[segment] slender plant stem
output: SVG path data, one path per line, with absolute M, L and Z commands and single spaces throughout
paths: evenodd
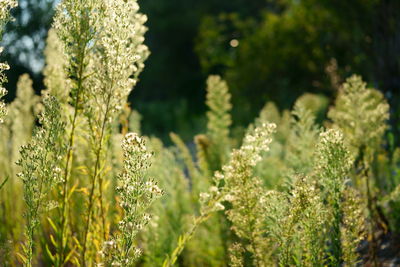
M 74 105 L 74 113 L 72 122 L 72 126 L 68 144 L 67 153 L 66 165 L 64 171 L 64 176 L 62 188 L 62 192 L 63 200 L 61 208 L 61 232 L 58 244 L 60 251 L 58 266 L 63 266 L 65 258 L 65 247 L 66 231 L 68 219 L 68 186 L 69 178 L 72 168 L 73 154 L 73 150 L 75 135 L 77 119 L 79 114 L 79 107 L 81 99 L 81 95 L 83 87 L 83 76 L 84 66 L 83 61 L 85 57 L 86 51 L 86 46 L 84 46 L 80 54 L 79 61 L 80 62 L 77 79 L 77 93 Z
M 90 227 L 94 201 L 94 193 L 96 185 L 97 177 L 99 176 L 100 206 L 101 206 L 102 228 L 103 238 L 106 239 L 105 226 L 105 221 L 103 205 L 102 186 L 102 181 L 101 175 L 99 175 L 100 164 L 100 158 L 103 147 L 103 143 L 109 110 L 110 103 L 111 97 L 111 93 L 109 93 L 107 98 L 106 111 L 103 118 L 101 132 L 99 142 L 100 142 L 99 147 L 96 152 L 96 157 L 95 168 L 94 173 L 92 179 L 92 183 L 89 198 L 88 214 L 87 214 L 85 230 L 84 235 L 84 239 L 82 253 L 82 262 L 83 266 L 86 266 L 85 260 L 87 247 L 87 241 Z
M 10 178 L 7 176 L 4 181 L 0 184 L 0 190 L 1 190 L 8 180 Z
M 191 239 L 199 226 L 206 221 L 207 221 L 213 212 L 212 208 L 215 204 L 216 203 L 220 201 L 224 198 L 225 194 L 221 194 L 221 195 L 216 198 L 217 199 L 212 199 L 207 205 L 207 207 L 204 212 L 202 212 L 199 216 L 195 217 L 194 221 L 190 229 L 184 234 L 179 237 L 178 244 L 174 251 L 169 255 L 167 257 L 164 261 L 163 263 L 163 267 L 169 267 L 173 266 L 176 262 L 179 256 L 182 252 L 185 247 L 186 243 L 191 240 Z
M 375 222 L 375 216 L 373 208 L 372 198 L 369 179 L 367 167 L 365 170 L 365 178 L 367 194 L 367 205 L 368 209 L 370 212 L 371 219 L 369 223 L 370 229 L 371 240 L 370 249 L 372 261 L 373 266 L 376 267 L 378 266 L 377 256 L 377 252 L 378 246 L 377 241 L 375 237 L 375 229 L 376 231 Z
M 41 204 L 43 188 L 43 182 L 44 184 L 43 177 L 40 180 L 38 193 L 39 193 L 38 199 L 35 207 L 33 207 L 32 212 L 28 211 L 30 213 L 28 217 L 28 241 L 27 262 L 27 266 L 30 267 L 32 266 L 33 252 L 33 247 L 34 231 L 36 226 L 34 222 L 35 218 L 38 219 L 39 208 Z M 44 165 L 46 161 L 47 156 L 43 159 L 41 159 L 41 164 L 39 165 Z
M 163 263 L 163 267 L 169 267 L 173 266 L 176 262 L 179 256 L 182 252 L 187 242 L 190 241 L 197 229 L 201 224 L 209 218 L 210 214 L 203 214 L 195 218 L 194 222 L 188 232 L 187 232 L 183 235 L 179 237 L 178 244 L 174 251 L 168 257 Z

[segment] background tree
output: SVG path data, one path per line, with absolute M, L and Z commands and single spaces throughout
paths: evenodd
M 305 92 L 315 92 L 333 97 L 337 86 L 353 73 L 361 74 L 367 82 L 385 93 L 392 107 L 392 126 L 398 125 L 399 110 L 400 64 L 400 2 L 387 0 L 347 1 L 319 0 L 255 0 L 250 2 L 243 0 L 200 1 L 190 0 L 141 0 L 141 9 L 149 18 L 147 24 L 149 31 L 146 35 L 146 43 L 152 53 L 131 101 L 133 106 L 143 115 L 143 133 L 152 133 L 167 139 L 168 133 L 173 130 L 177 132 L 186 140 L 197 130 L 205 128 L 204 81 L 209 74 L 220 74 L 226 79 L 232 91 L 234 107 L 233 116 L 234 126 L 247 124 L 267 101 L 275 101 L 281 110 L 292 106 L 296 98 Z M 36 91 L 42 89 L 42 77 L 38 74 L 43 66 L 42 52 L 47 31 L 51 23 L 56 0 L 20 0 L 20 5 L 14 12 L 15 21 L 9 25 L 4 41 L 6 57 L 14 72 L 9 73 L 9 101 L 15 96 L 15 84 L 19 75 L 28 72 L 33 78 Z
M 362 74 L 367 80 L 386 94 L 393 107 L 393 114 L 398 113 L 398 95 L 400 67 L 399 63 L 400 55 L 400 3 L 396 1 L 377 0 L 363 1 L 329 1 L 303 0 L 301 1 L 274 1 L 279 4 L 276 8 L 265 7 L 259 11 L 260 19 L 253 15 L 244 16 L 236 12 L 230 13 L 222 13 L 216 16 L 207 16 L 202 21 L 196 48 L 203 70 L 222 73 L 227 80 L 232 89 L 234 105 L 241 109 L 234 111 L 234 118 L 243 123 L 251 119 L 267 100 L 275 101 L 281 109 L 290 107 L 296 98 L 306 91 L 322 93 L 332 97 L 335 93 L 337 79 L 342 80 L 354 73 Z

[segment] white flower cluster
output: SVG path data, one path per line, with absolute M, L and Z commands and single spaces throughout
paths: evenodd
M 152 153 L 148 152 L 144 139 L 134 133 L 128 133 L 125 137 L 122 143 L 122 147 L 124 156 L 124 164 L 122 173 L 118 176 L 119 184 L 117 191 L 120 197 L 120 205 L 125 213 L 118 225 L 120 232 L 114 239 L 105 243 L 101 252 L 104 258 L 106 263 L 116 266 L 130 266 L 137 258 L 140 254 L 140 250 L 134 247 L 134 239 L 137 233 L 145 227 L 150 222 L 151 218 L 147 211 L 154 200 L 162 195 L 163 192 L 154 180 L 145 178 L 145 173 L 150 165 L 150 160 Z
M 145 170 L 149 167 L 149 161 L 152 155 L 147 149 L 144 139 L 139 136 L 135 133 L 127 133 L 122 143 L 122 147 L 124 158 L 124 166 L 126 171 L 122 175 L 127 177 L 121 181 L 129 182 L 133 177 L 128 176 L 132 173 L 139 172 Z M 136 182 L 136 180 L 131 182 Z
M 27 250 L 23 250 L 30 266 L 32 260 L 34 232 L 39 223 L 39 215 L 48 205 L 44 202 L 45 196 L 49 194 L 53 185 L 61 180 L 61 162 L 66 149 L 61 140 L 65 132 L 65 126 L 61 119 L 60 108 L 59 104 L 54 97 L 46 97 L 43 102 L 44 104 L 44 110 L 39 119 L 41 127 L 36 129 L 31 141 L 26 145 L 22 146 L 20 150 L 20 159 L 15 163 L 22 169 L 18 176 L 22 181 L 24 186 L 23 194 L 27 207 L 26 211 L 27 225 Z
M 351 156 L 344 143 L 344 139 L 343 134 L 338 130 L 334 129 L 330 129 L 320 134 L 320 141 L 317 148 L 317 154 L 318 158 L 317 169 L 323 170 L 324 175 L 339 177 L 344 178 L 353 163 L 353 159 Z
M 14 0 L 4 0 L 0 1 L 0 41 L 2 36 L 4 26 L 8 20 L 10 15 L 9 14 L 10 9 L 17 7 L 18 3 Z M 5 103 L 1 100 L 7 93 L 6 89 L 2 86 L 5 81 L 6 83 L 6 78 L 3 72 L 4 70 L 8 70 L 9 69 L 9 65 L 5 63 L 0 63 L 0 124 L 3 123 L 4 117 L 6 116 L 7 112 Z M 3 49 L 1 46 L 0 49 L 0 55 L 3 51 Z
M 93 77 L 91 80 L 90 93 L 92 98 L 96 99 L 96 109 L 100 109 L 101 114 L 106 114 L 108 121 L 112 121 L 115 113 L 121 110 L 124 105 L 129 94 L 136 83 L 138 76 L 144 67 L 143 63 L 149 55 L 148 48 L 143 44 L 144 40 L 144 35 L 147 29 L 144 25 L 147 19 L 145 15 L 138 13 L 139 7 L 137 1 L 111 0 L 102 0 L 102 18 L 99 23 L 100 30 L 96 39 L 94 55 L 92 59 Z
M 230 202 L 232 208 L 226 211 L 228 218 L 232 223 L 232 229 L 237 236 L 252 244 L 246 248 L 253 256 L 253 261 L 256 266 L 260 266 L 263 257 L 262 246 L 265 242 L 263 235 L 263 229 L 265 209 L 265 192 L 260 179 L 253 176 L 253 167 L 262 159 L 261 153 L 269 150 L 269 146 L 272 141 L 271 137 L 277 125 L 264 123 L 253 131 L 247 134 L 240 149 L 232 151 L 230 163 L 222 168 L 224 174 L 217 174 L 217 179 L 224 179 L 225 184 L 222 190 L 222 200 Z
M 346 186 L 345 182 L 349 175 L 349 173 L 353 163 L 353 159 L 344 143 L 344 139 L 342 133 L 337 130 L 330 129 L 320 135 L 320 141 L 317 147 L 317 152 L 316 171 L 319 182 L 322 185 L 325 201 L 328 207 L 329 225 L 330 230 L 329 237 L 330 237 L 333 249 L 332 258 L 333 265 L 341 261 L 337 248 L 346 249 L 351 254 L 355 251 L 349 247 L 356 247 L 352 241 L 352 237 L 347 241 L 352 244 L 346 248 L 345 248 L 341 242 L 341 228 L 346 227 L 345 231 L 349 231 L 350 234 L 354 225 L 346 224 L 342 217 L 352 208 L 344 206 L 351 205 L 345 201 Z M 352 220 L 356 218 L 348 217 Z
M 343 134 L 339 131 L 334 129 L 330 129 L 320 134 L 320 139 L 321 137 L 320 143 L 324 145 L 332 144 L 339 145 L 337 144 L 342 144 L 344 141 Z
M 237 198 L 236 193 L 244 188 L 239 189 L 235 187 L 240 183 L 239 181 L 252 179 L 252 169 L 261 159 L 261 152 L 269 150 L 269 145 L 271 142 L 271 134 L 275 131 L 276 125 L 272 123 L 264 123 L 246 136 L 240 149 L 232 151 L 230 162 L 222 167 L 222 172 L 215 172 L 214 179 L 215 185 L 211 187 L 207 193 L 203 193 L 200 195 L 200 199 L 202 206 L 202 213 L 205 214 L 224 209 L 224 207 L 221 203 L 221 201 L 225 201 L 234 202 Z M 222 180 L 225 184 L 224 188 L 218 188 Z M 255 179 L 253 182 L 258 183 Z
M 62 43 L 61 50 L 65 57 L 58 59 L 65 69 L 66 75 L 69 79 L 67 82 L 70 86 L 72 106 L 81 106 L 83 99 L 83 95 L 87 92 L 89 77 L 93 76 L 89 72 L 89 67 L 90 59 L 93 55 L 94 45 L 96 42 L 96 38 L 100 29 L 101 11 L 101 5 L 102 1 L 94 0 L 77 1 L 73 0 L 63 0 L 57 7 L 56 13 L 53 26 L 58 36 L 58 40 Z
M 36 129 L 33 137 L 30 143 L 22 146 L 20 150 L 21 158 L 17 161 L 17 165 L 21 166 L 22 170 L 18 175 L 23 181 L 26 187 L 32 186 L 33 190 L 33 195 L 29 197 L 38 198 L 42 197 L 34 194 L 38 194 L 39 188 L 33 188 L 42 182 L 45 185 L 51 185 L 60 182 L 61 178 L 61 167 L 62 156 L 65 150 L 64 146 L 60 144 L 60 139 L 64 133 L 64 124 L 60 119 L 60 107 L 56 99 L 52 97 L 46 97 L 44 100 L 44 111 L 39 117 L 39 122 L 42 126 Z
M 6 116 L 7 112 L 5 103 L 2 101 L 0 101 L 0 123 L 3 123 L 4 121 L 4 117 Z M 5 88 L 1 87 L 0 88 L 0 99 L 6 95 L 7 94 L 7 90 Z
M 319 187 L 315 181 L 311 181 L 309 176 L 297 175 L 292 179 L 295 180 L 289 191 L 278 191 L 274 190 L 266 192 L 265 214 L 268 214 L 266 222 L 270 245 L 275 243 L 277 247 L 277 258 L 279 262 L 279 266 L 292 266 L 294 261 L 306 266 L 316 266 L 323 261 L 325 237 L 326 210 L 321 199 Z M 297 256 L 296 251 L 302 251 L 301 259 L 292 260 Z
M 246 158 L 248 159 L 251 166 L 255 166 L 261 159 L 260 153 L 263 151 L 269 151 L 269 146 L 272 141 L 271 134 L 276 130 L 276 125 L 272 123 L 268 124 L 263 123 L 261 127 L 257 127 L 252 134 L 246 135 L 244 142 L 240 150 L 240 153 L 244 153 Z
M 9 10 L 18 6 L 18 2 L 14 0 L 4 0 L 0 1 L 0 20 L 2 24 L 7 21 L 9 17 Z M 0 25 L 2 26 L 4 25 Z
M 58 5 L 53 27 L 55 28 L 60 39 L 63 42 L 66 55 L 70 60 L 72 62 L 79 64 L 80 57 L 82 57 L 81 52 L 82 48 L 86 49 L 90 48 L 88 42 L 93 39 L 99 27 L 99 19 L 100 1 L 94 0 L 79 1 L 69 0 L 64 0 Z M 87 30 L 91 28 L 91 31 Z M 78 38 L 80 42 L 77 42 Z

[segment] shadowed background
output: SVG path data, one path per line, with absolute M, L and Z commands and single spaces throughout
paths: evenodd
M 149 29 L 146 42 L 152 53 L 140 78 L 140 82 L 130 97 L 131 106 L 142 114 L 142 125 L 144 134 L 152 134 L 165 139 L 170 131 L 178 132 L 184 139 L 188 139 L 195 133 L 204 129 L 205 121 L 204 113 L 205 79 L 210 74 L 220 74 L 228 81 L 233 97 L 233 112 L 234 126 L 238 128 L 250 121 L 267 101 L 273 101 L 282 109 L 291 107 L 295 99 L 306 91 L 324 95 L 330 99 L 335 95 L 339 84 L 353 73 L 360 74 L 370 85 L 383 91 L 391 105 L 393 131 L 399 136 L 400 60 L 400 1 L 380 0 L 361 0 L 347 1 L 325 0 L 219 0 L 140 0 L 141 9 L 149 18 L 147 25 Z M 16 21 L 9 24 L 3 42 L 5 49 L 4 59 L 11 65 L 11 71 L 7 75 L 9 80 L 7 102 L 14 98 L 17 78 L 23 73 L 29 73 L 34 81 L 34 87 L 38 94 L 43 87 L 41 71 L 43 64 L 43 50 L 47 33 L 52 21 L 55 0 L 20 0 L 18 8 L 12 11 Z

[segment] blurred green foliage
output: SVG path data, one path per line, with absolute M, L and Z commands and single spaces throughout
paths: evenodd
M 337 85 L 352 73 L 360 73 L 369 81 L 386 93 L 394 108 L 398 109 L 397 99 L 400 83 L 398 76 L 400 69 L 399 61 L 400 33 L 400 2 L 372 0 L 366 1 L 352 1 L 310 0 L 288 1 L 280 1 L 278 11 L 265 8 L 259 11 L 260 17 L 242 16 L 238 13 L 222 13 L 216 16 L 208 16 L 202 20 L 196 48 L 204 72 L 222 72 L 232 89 L 234 103 L 237 108 L 233 115 L 241 122 L 247 122 L 267 100 L 277 103 L 280 108 L 290 108 L 296 99 L 305 91 L 333 96 Z
M 146 42 L 152 53 L 141 76 L 141 80 L 130 99 L 132 106 L 143 115 L 143 132 L 154 134 L 166 140 L 169 132 L 175 130 L 186 140 L 200 129 L 205 127 L 204 111 L 205 87 L 204 81 L 209 74 L 220 74 L 227 80 L 233 95 L 233 126 L 242 126 L 250 122 L 267 100 L 275 102 L 280 110 L 291 108 L 297 98 L 305 92 L 322 94 L 332 99 L 339 84 L 352 73 L 361 74 L 367 82 L 383 92 L 391 104 L 392 126 L 399 125 L 400 49 L 400 2 L 387 0 L 361 0 L 347 1 L 325 0 L 222 0 L 218 1 L 172 0 L 140 0 L 142 12 L 149 17 L 148 23 L 149 31 L 146 36 Z M 43 65 L 42 52 L 47 31 L 50 26 L 55 0 L 20 0 L 20 5 L 14 12 L 15 21 L 9 25 L 4 41 L 7 60 L 13 69 L 13 73 L 8 73 L 10 94 L 8 100 L 14 97 L 17 78 L 20 74 L 28 72 L 33 77 L 36 93 L 43 88 L 42 77 L 39 73 Z

